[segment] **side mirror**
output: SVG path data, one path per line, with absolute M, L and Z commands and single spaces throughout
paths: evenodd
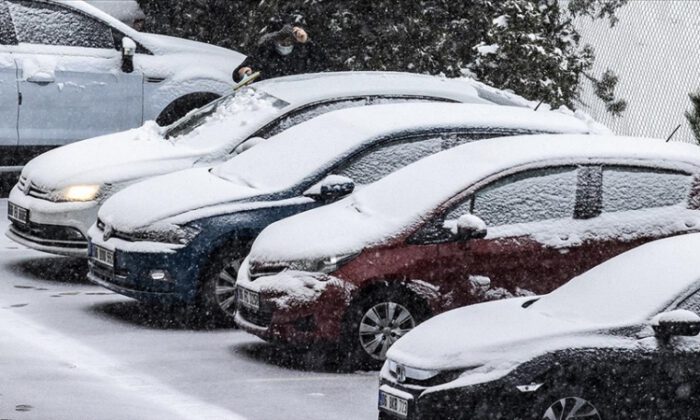
M 443 228 L 450 231 L 454 238 L 458 240 L 481 239 L 487 236 L 487 228 L 485 222 L 478 217 L 467 213 L 456 220 L 449 220 L 444 222 Z
M 135 42 L 131 38 L 125 37 L 122 40 L 122 71 L 125 73 L 132 73 L 134 70 L 134 58 L 136 51 L 137 47 Z
M 657 337 L 663 340 L 667 340 L 674 336 L 697 336 L 700 332 L 700 316 L 693 312 L 686 310 L 675 310 L 668 312 L 662 313 L 654 317 L 650 323 Z
M 353 180 L 344 176 L 334 175 L 330 175 L 317 184 L 308 189 L 304 194 L 305 197 L 308 197 L 321 202 L 330 202 L 351 194 L 355 188 L 355 184 Z
M 265 139 L 261 137 L 253 137 L 248 139 L 235 148 L 234 153 L 235 155 L 240 154 L 244 152 L 265 141 L 267 139 Z

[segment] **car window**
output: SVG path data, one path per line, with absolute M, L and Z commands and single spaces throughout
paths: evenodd
M 490 227 L 572 217 L 576 200 L 577 180 L 577 167 L 559 167 L 533 170 L 523 172 L 503 178 L 476 192 L 471 213 L 478 216 Z M 457 218 L 461 214 L 450 214 L 450 218 Z
M 0 2 L 0 45 L 16 45 L 17 43 L 16 37 L 9 10 L 7 4 L 4 2 Z
M 372 149 L 353 158 L 342 167 L 334 172 L 335 174 L 345 176 L 353 180 L 356 184 L 363 185 L 375 182 L 389 174 L 422 158 L 443 150 L 443 137 L 435 135 L 427 138 L 421 137 L 396 141 Z
M 700 290 L 691 295 L 679 304 L 677 309 L 683 309 L 688 310 L 700 315 Z
M 59 5 L 41 2 L 22 0 L 11 0 L 7 2 L 19 43 L 80 47 L 111 49 L 115 48 L 114 38 L 110 27 L 86 15 Z
M 660 169 L 615 166 L 603 167 L 602 196 L 602 212 L 616 212 L 637 210 L 641 209 L 671 206 L 686 202 L 688 198 L 693 177 L 684 173 Z
M 261 137 L 267 139 L 291 127 L 302 123 L 323 114 L 333 111 L 347 108 L 388 103 L 413 102 L 434 102 L 439 101 L 452 102 L 448 100 L 440 98 L 434 98 L 403 96 L 392 97 L 388 96 L 367 96 L 365 97 L 356 97 L 339 99 L 314 103 L 293 110 L 257 131 L 252 137 Z

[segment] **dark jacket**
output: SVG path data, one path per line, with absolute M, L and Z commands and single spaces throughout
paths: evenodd
M 326 56 L 319 47 L 310 40 L 304 44 L 294 43 L 294 49 L 290 54 L 285 56 L 280 54 L 276 48 L 277 37 L 282 31 L 267 35 L 262 38 L 254 53 L 247 58 L 234 72 L 234 80 L 238 83 L 241 79 L 238 73 L 239 69 L 243 67 L 249 67 L 255 72 L 260 71 L 262 78 L 266 79 L 289 75 L 317 72 L 325 70 L 327 65 Z

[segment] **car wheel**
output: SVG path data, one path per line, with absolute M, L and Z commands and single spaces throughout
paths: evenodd
M 594 405 L 585 399 L 577 397 L 568 397 L 559 400 L 550 405 L 545 412 L 541 420 L 567 420 L 571 419 L 594 420 L 599 420 L 602 418 Z
M 234 324 L 234 319 L 236 311 L 236 293 L 235 289 L 238 272 L 243 261 L 245 253 L 239 246 L 231 245 L 216 254 L 203 274 L 200 281 L 200 295 L 197 303 L 199 316 L 204 324 L 212 323 L 230 326 Z
M 386 358 L 386 353 L 392 345 L 416 326 L 425 318 L 425 311 L 420 303 L 409 294 L 400 290 L 382 290 L 373 293 L 357 302 L 349 308 L 341 351 L 349 352 L 352 360 L 364 367 L 376 368 L 380 366 Z

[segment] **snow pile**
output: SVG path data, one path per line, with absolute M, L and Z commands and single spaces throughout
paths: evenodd
M 334 204 L 294 216 L 269 226 L 256 240 L 251 254 L 255 260 L 292 260 L 354 253 L 371 246 L 386 242 L 409 231 L 420 223 L 429 220 L 436 208 L 468 187 L 496 173 L 546 160 L 561 165 L 600 161 L 612 164 L 634 158 L 636 163 L 657 166 L 660 161 L 665 167 L 686 170 L 700 165 L 700 149 L 692 145 L 677 143 L 665 143 L 661 140 L 617 137 L 564 135 L 560 136 L 540 135 L 484 140 L 467 144 L 426 158 L 388 176 L 379 182 L 365 187 L 349 197 Z M 666 220 L 659 221 L 666 231 L 675 231 L 686 220 L 670 221 Z M 621 221 L 602 218 L 600 223 L 618 223 Z M 576 240 L 576 224 L 568 241 Z M 537 240 L 550 242 L 557 239 L 542 237 Z M 689 213 L 691 223 L 698 218 L 694 213 Z M 648 219 L 650 226 L 660 226 L 656 221 Z M 617 235 L 623 233 L 623 229 L 611 233 Z M 499 234 L 496 228 L 490 235 Z M 615 220 L 615 215 L 605 215 Z
M 652 242 L 623 254 L 583 274 L 526 308 L 521 307 L 527 298 L 484 303 L 451 311 L 426 321 L 395 344 L 388 352 L 389 359 L 412 367 L 424 369 L 452 369 L 480 366 L 447 386 L 462 386 L 505 374 L 520 363 L 547 352 L 570 348 L 625 347 L 631 348 L 637 345 L 636 339 L 606 334 L 605 330 L 650 323 L 650 318 L 696 289 L 700 280 L 700 262 L 695 252 L 700 244 L 700 233 Z M 443 331 L 454 331 L 446 336 Z

